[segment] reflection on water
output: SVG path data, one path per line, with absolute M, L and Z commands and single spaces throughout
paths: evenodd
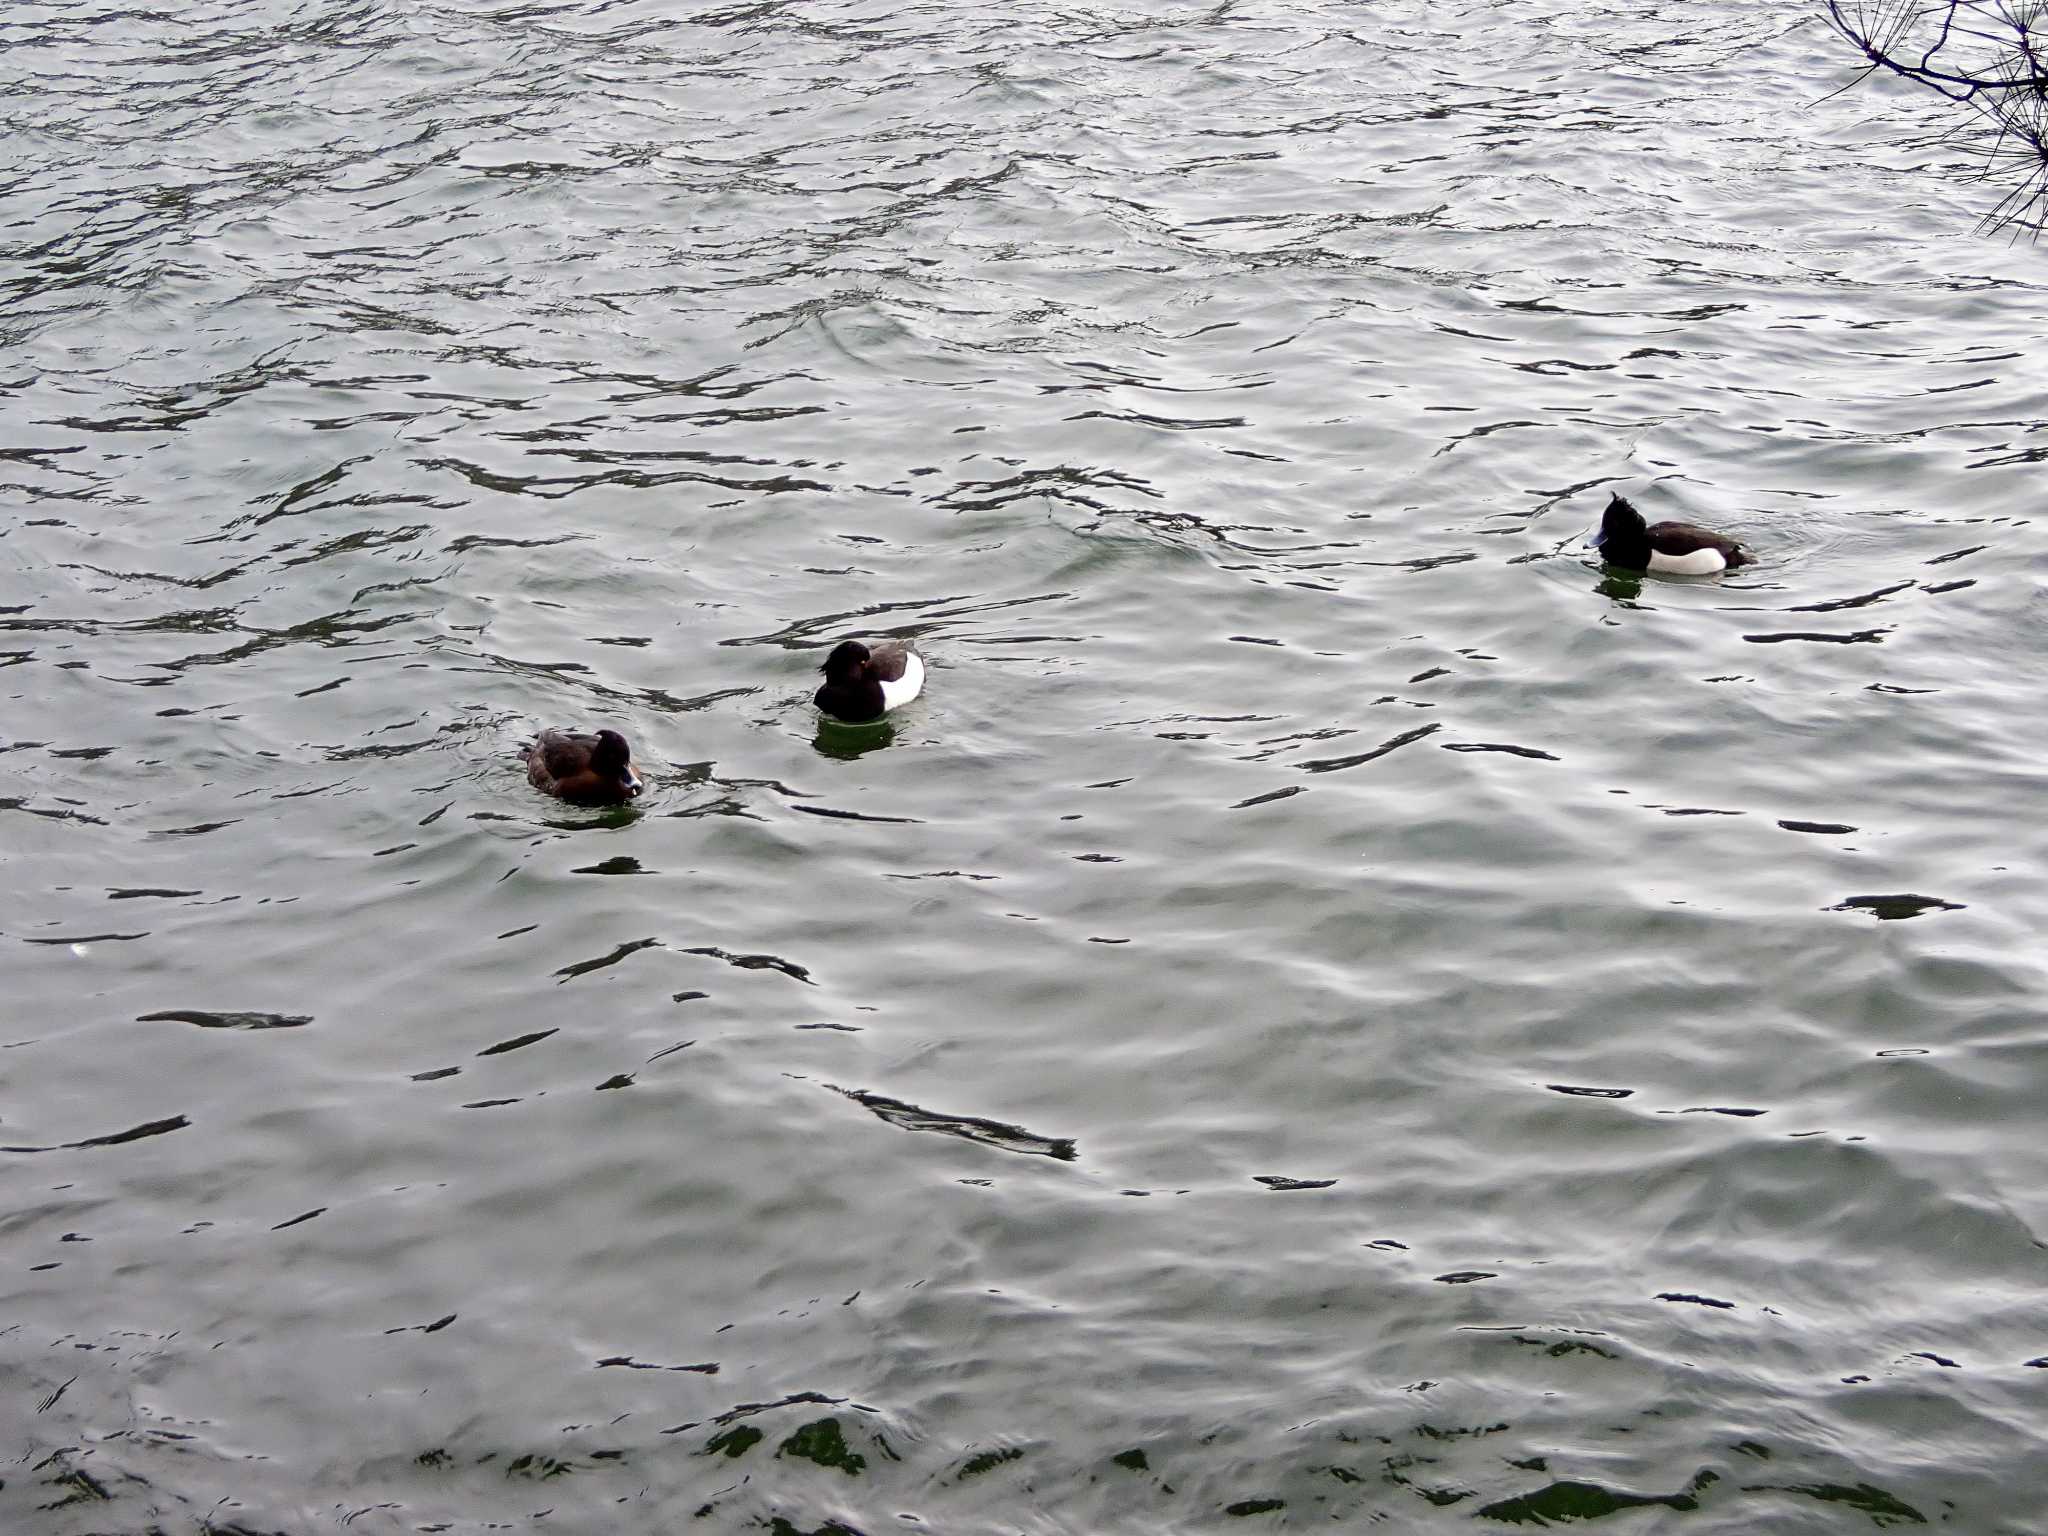
M 1639 605 L 1645 576 L 1637 573 L 1617 570 L 1600 564 L 1600 578 L 1595 589 L 1599 594 L 1623 606 L 1634 607 Z
M 2043 286 L 2034 252 L 1969 238 L 1978 192 L 1926 173 L 1910 91 L 1821 99 L 1840 57 L 1807 18 L 1743 0 L 1641 9 L 1471 6 L 703 7 L 672 0 L 501 9 L 198 4 L 160 15 L 82 2 L 9 11 L 0 236 L 0 884 L 10 1026 L 0 1045 L 10 1443 L 0 1526 L 58 1532 L 439 1529 L 1101 1530 L 1691 1520 L 1705 1529 L 2034 1528 L 2040 1337 L 2040 569 Z M 1766 562 L 1734 579 L 1652 579 L 1599 566 L 1582 543 L 1614 491 L 1757 542 Z M 913 635 L 946 665 L 943 690 L 876 727 L 817 722 L 807 703 L 825 647 L 845 633 Z M 511 748 L 544 720 L 615 724 L 649 783 L 632 807 L 571 811 L 534 794 Z
M 819 715 L 812 749 L 821 756 L 842 761 L 855 761 L 867 754 L 892 745 L 896 738 L 895 724 L 885 717 L 870 722 L 850 724 Z

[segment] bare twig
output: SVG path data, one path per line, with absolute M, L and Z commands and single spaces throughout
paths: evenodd
M 1986 218 L 1987 227 L 2023 230 L 2037 237 L 2048 224 L 2048 0 L 1824 0 L 1828 21 L 1869 63 L 1858 82 L 1879 68 L 1926 87 L 1971 110 L 1973 118 L 1946 136 L 1982 157 L 1985 175 L 2019 175 L 2021 184 L 2003 198 Z

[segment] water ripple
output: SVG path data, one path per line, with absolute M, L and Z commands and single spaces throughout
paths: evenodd
M 1936 108 L 1853 73 L 1811 19 L 1759 4 L 1009 7 L 705 0 L 259 0 L 146 12 L 94 0 L 32 0 L 0 20 L 0 678 L 9 1001 L 0 1112 L 27 1183 L 6 1218 L 18 1527 L 292 1528 L 316 1502 L 344 1522 L 654 1531 L 682 1517 L 787 1530 L 1458 1523 L 1620 1518 L 2029 1528 L 2038 1330 L 2039 709 L 2044 284 L 2033 251 L 1972 239 L 1983 191 L 1922 151 Z M 916 638 L 933 666 L 926 695 L 879 732 L 819 730 L 807 703 L 823 649 L 848 633 Z M 1752 544 L 1754 569 L 1683 581 L 1603 569 L 1583 543 L 1610 491 Z M 632 809 L 570 812 L 531 791 L 511 750 L 540 723 L 624 729 L 650 786 Z

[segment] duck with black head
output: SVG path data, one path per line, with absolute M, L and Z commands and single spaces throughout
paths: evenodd
M 550 729 L 542 731 L 534 742 L 521 749 L 532 785 L 543 792 L 573 803 L 595 805 L 621 804 L 639 796 L 644 786 L 632 767 L 630 747 L 620 732 L 604 728 L 593 734 L 576 734 Z
M 919 696 L 925 679 L 925 664 L 917 652 L 901 642 L 880 642 L 870 645 L 853 639 L 839 642 L 822 666 L 826 681 L 813 696 L 817 709 L 844 723 L 870 723 Z
M 1624 569 L 1678 575 L 1707 575 L 1749 564 L 1754 558 L 1733 539 L 1687 522 L 1665 521 L 1647 526 L 1642 514 L 1627 499 L 1615 494 L 1605 510 L 1600 531 L 1589 541 L 1607 563 Z

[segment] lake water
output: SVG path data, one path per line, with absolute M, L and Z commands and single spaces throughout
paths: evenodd
M 477 5 L 20 2 L 0 21 L 0 956 L 2 1523 L 13 1532 L 1124 1532 L 1508 1529 L 1580 1517 L 1626 1532 L 2048 1531 L 2048 1034 L 2044 818 L 2048 256 L 1976 227 L 2000 193 L 1926 135 L 1950 120 L 1938 100 L 1851 78 L 1846 51 L 1803 6 L 1715 3 L 882 5 L 844 0 Z M 1611 490 L 1749 541 L 1759 563 L 1718 580 L 1628 578 L 1583 545 Z M 823 729 L 808 700 L 825 647 L 845 634 L 915 637 L 931 662 L 926 697 L 878 730 Z M 628 811 L 579 811 L 537 797 L 514 754 L 540 724 L 626 731 L 651 787 Z

